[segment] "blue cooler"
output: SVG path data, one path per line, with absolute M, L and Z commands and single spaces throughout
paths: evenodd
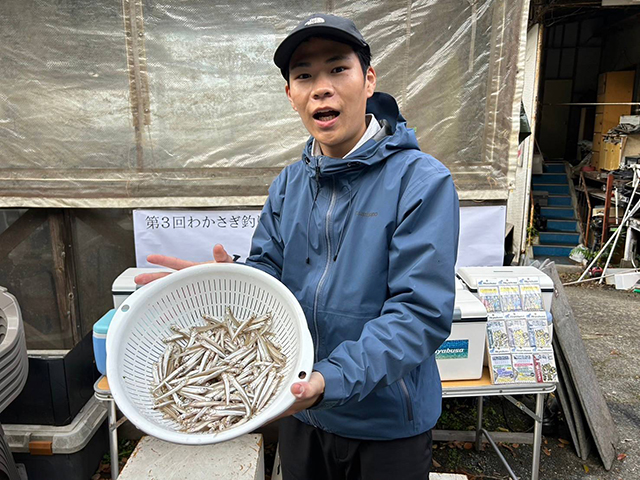
M 93 349 L 97 368 L 101 374 L 106 375 L 106 343 L 107 333 L 111 322 L 116 311 L 116 309 L 111 309 L 100 319 L 93 325 Z

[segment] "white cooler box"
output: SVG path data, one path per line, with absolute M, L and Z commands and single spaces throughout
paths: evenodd
M 485 347 L 487 314 L 485 307 L 473 294 L 466 290 L 456 290 L 452 329 L 450 335 L 436 352 L 436 360 L 440 374 L 442 380 L 472 380 L 481 378 L 483 371 L 483 363 Z
M 151 268 L 137 268 L 133 267 L 127 269 L 115 279 L 112 285 L 112 291 L 114 308 L 118 309 L 125 299 L 136 291 L 140 287 L 134 282 L 134 278 L 138 275 L 144 273 L 156 273 L 165 271 L 170 272 L 174 270 L 159 267 Z
M 533 279 L 539 283 L 546 313 L 550 313 L 551 304 L 553 296 L 554 288 L 553 282 L 550 277 L 534 267 L 528 266 L 506 266 L 502 267 L 462 267 L 457 271 L 457 275 L 471 292 L 477 296 L 478 286 L 478 282 L 496 279 L 514 278 L 518 279 L 523 278 Z

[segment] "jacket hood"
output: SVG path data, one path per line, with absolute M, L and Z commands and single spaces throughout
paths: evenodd
M 363 144 L 357 151 L 352 153 L 348 158 L 336 158 L 324 156 L 313 156 L 312 151 L 313 136 L 309 138 L 304 149 L 302 157 L 309 175 L 313 177 L 335 174 L 358 167 L 370 166 L 383 161 L 397 151 L 414 149 L 419 151 L 419 146 L 413 130 L 407 128 L 406 121 L 400 112 L 396 101 L 391 95 L 381 92 L 375 92 L 372 97 L 368 99 L 366 113 L 372 113 L 381 124 L 382 128 L 378 134 Z

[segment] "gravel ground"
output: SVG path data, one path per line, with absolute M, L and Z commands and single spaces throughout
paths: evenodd
M 612 470 L 608 472 L 604 469 L 594 446 L 588 461 L 582 461 L 576 454 L 571 444 L 566 444 L 570 437 L 565 425 L 561 422 L 556 432 L 545 436 L 541 458 L 540 479 L 584 479 L 595 480 L 640 479 L 640 361 L 640 343 L 637 332 L 640 327 L 640 294 L 618 291 L 608 287 L 587 284 L 587 286 L 570 286 L 565 289 L 580 327 L 585 345 L 620 435 L 619 460 L 615 461 Z M 466 449 L 464 444 L 459 445 L 439 443 L 434 451 L 434 458 L 440 465 L 437 471 L 466 473 L 471 478 L 508 479 L 507 474 L 492 450 L 480 453 Z M 532 449 L 530 445 L 507 445 L 502 447 L 502 451 L 514 470 L 523 480 L 531 477 L 531 465 Z M 499 399 L 491 399 L 491 404 L 501 415 Z M 517 412 L 510 409 L 507 413 L 512 425 Z

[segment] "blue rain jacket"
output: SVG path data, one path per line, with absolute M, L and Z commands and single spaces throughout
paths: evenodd
M 413 130 L 408 129 L 392 96 L 376 92 L 367 105 L 367 111 L 373 113 L 383 126 L 382 130 L 345 159 L 312 155 L 311 138 L 307 143 L 301 160 L 285 168 L 272 184 L 255 234 L 247 263 L 278 278 L 293 292 L 303 308 L 315 346 L 315 369 L 324 375 L 326 385 L 324 398 L 317 406 L 296 415 L 299 420 L 340 436 L 360 439 L 387 440 L 417 435 L 433 427 L 441 414 L 441 386 L 434 353 L 450 333 L 455 292 L 454 277 L 458 240 L 459 210 L 457 194 L 449 171 L 434 158 L 420 151 Z

